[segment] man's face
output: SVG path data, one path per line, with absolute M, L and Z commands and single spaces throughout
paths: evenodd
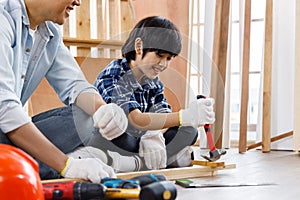
M 48 0 L 49 3 L 47 5 L 49 4 L 48 11 L 49 9 L 48 18 L 49 18 L 48 20 L 52 21 L 61 25 L 64 24 L 65 20 L 69 17 L 70 13 L 75 7 L 76 6 L 80 6 L 80 0 L 54 0 L 50 1 Z

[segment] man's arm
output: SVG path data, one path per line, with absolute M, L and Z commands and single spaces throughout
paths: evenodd
M 32 122 L 26 124 L 6 134 L 12 142 L 19 147 L 31 155 L 59 172 L 65 167 L 66 161 L 69 158 L 50 142 L 37 128 Z
M 148 113 L 143 113 L 138 109 L 134 109 L 136 110 L 131 111 L 128 116 L 129 122 L 137 128 L 137 129 L 146 131 L 149 130 L 156 130 L 161 129 L 168 128 L 181 125 L 180 124 L 179 119 L 179 114 L 178 112 L 168 113 L 152 113 L 146 112 Z

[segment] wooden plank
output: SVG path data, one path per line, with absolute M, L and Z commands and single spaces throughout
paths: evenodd
M 196 178 L 200 177 L 213 176 L 217 175 L 217 174 L 219 170 L 232 169 L 236 168 L 236 164 L 228 164 L 228 165 L 216 167 L 212 168 L 213 167 L 203 166 L 196 166 L 188 167 L 174 168 L 155 170 L 143 171 L 124 173 L 118 173 L 117 176 L 118 178 L 127 179 L 134 178 L 132 177 L 139 176 L 149 174 L 161 174 L 165 175 L 168 180 L 173 180 L 185 178 Z
M 237 168 L 235 164 L 231 164 L 227 165 L 213 168 L 204 166 L 194 166 L 190 167 L 174 168 L 155 170 L 143 171 L 132 172 L 122 173 L 117 173 L 117 178 L 124 179 L 130 179 L 137 176 L 152 174 L 162 174 L 166 176 L 167 180 L 173 180 L 187 178 L 195 178 L 202 177 L 213 176 L 217 175 L 217 171 L 220 170 L 233 169 Z M 61 179 L 43 180 L 42 183 L 64 182 L 73 181 L 86 181 L 81 179 L 76 179 L 65 178 Z
M 213 52 L 213 62 L 216 66 L 212 66 L 211 91 L 211 97 L 215 98 L 215 104 L 216 122 L 212 125 L 212 129 L 217 149 L 222 147 L 222 135 L 223 130 L 222 128 L 223 124 L 224 108 L 224 93 L 225 87 L 227 62 L 228 38 L 229 19 L 230 9 L 230 0 L 216 0 L 215 17 L 214 33 Z
M 177 168 L 165 169 L 157 170 L 143 171 L 124 173 L 118 173 L 117 176 L 118 178 L 127 179 L 134 178 L 132 177 L 150 174 L 162 174 L 169 180 L 173 180 L 185 178 L 190 178 L 203 177 L 216 175 L 216 173 L 211 173 L 216 170 L 209 167 L 198 166 L 196 167 L 189 167 Z
M 76 36 L 77 38 L 86 39 L 90 39 L 91 32 L 90 27 L 90 1 L 81 1 L 81 5 L 80 6 L 76 8 Z M 85 56 L 83 57 L 89 56 L 91 51 L 90 48 L 82 47 L 78 47 L 77 50 L 77 56 Z
M 105 41 L 106 39 L 107 41 L 107 36 L 106 32 L 107 32 L 106 20 L 105 4 L 104 4 L 106 0 L 97 0 L 97 10 L 96 8 L 97 16 L 97 38 L 98 38 Z M 104 52 L 103 48 L 98 48 L 98 57 L 104 57 Z
M 67 46 L 87 47 L 90 48 L 90 47 L 107 48 L 121 49 L 121 48 L 124 43 L 124 41 L 115 40 L 97 39 L 87 39 L 64 37 L 63 40 L 64 44 Z
M 133 9 L 132 5 L 132 1 L 130 0 L 128 1 L 121 1 L 121 36 L 121 40 L 125 40 L 128 38 L 129 34 L 129 33 L 133 28 L 136 23 L 135 12 Z
M 300 56 L 297 55 L 300 55 L 300 2 L 296 0 L 296 17 L 295 22 L 296 20 L 295 27 L 296 25 L 295 44 L 295 63 L 294 82 L 294 134 L 293 138 L 294 148 L 295 152 L 300 150 L 300 125 L 299 120 L 300 122 L 300 80 L 299 76 L 300 72 Z
M 194 165 L 206 166 L 213 167 L 223 167 L 225 166 L 225 162 L 213 162 L 198 160 L 193 160 L 192 163 Z
M 110 37 L 113 38 L 118 38 L 120 37 L 121 29 L 121 21 L 120 4 L 120 0 L 109 0 L 110 18 L 110 27 L 109 25 L 110 31 Z
M 239 153 L 243 153 L 246 152 L 247 140 L 248 110 L 249 85 L 249 73 L 250 51 L 250 44 L 251 22 L 251 0 L 245 0 L 244 21 L 244 26 L 243 47 L 243 56 L 242 73 L 241 94 L 240 116 L 240 124 L 239 145 Z
M 270 141 L 272 142 L 277 141 L 284 138 L 291 136 L 293 136 L 293 131 L 289 131 L 291 132 L 284 133 L 271 138 Z M 248 146 L 247 149 L 248 150 L 250 150 L 256 148 L 260 146 L 262 146 L 262 142 L 259 142 Z
M 266 153 L 271 151 L 270 150 L 270 146 L 271 124 L 271 99 L 272 71 L 272 39 L 273 33 L 272 35 L 273 27 L 273 0 L 267 0 L 266 2 L 266 6 L 265 29 L 265 35 L 264 58 L 264 71 L 263 98 L 263 107 L 262 130 L 262 152 Z

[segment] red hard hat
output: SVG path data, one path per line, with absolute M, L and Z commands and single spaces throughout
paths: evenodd
M 43 189 L 38 170 L 38 166 L 37 162 L 23 151 L 15 147 L 8 145 L 4 144 L 0 144 L 0 200 L 44 200 Z

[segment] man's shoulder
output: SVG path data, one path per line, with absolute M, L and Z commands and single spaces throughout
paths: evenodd
M 4 9 L 8 11 L 9 12 L 10 12 L 16 9 L 21 9 L 22 6 L 21 2 L 20 2 L 17 0 L 0 0 L 0 5 L 1 9 Z

